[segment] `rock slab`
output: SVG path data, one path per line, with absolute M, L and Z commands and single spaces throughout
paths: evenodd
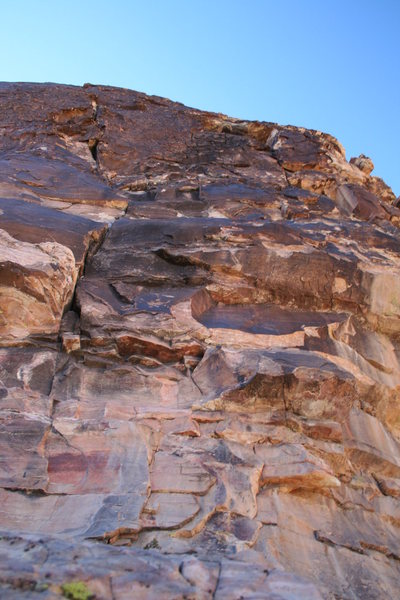
M 398 596 L 400 548 L 400 270 L 399 209 L 390 187 L 372 174 L 373 162 L 365 155 L 347 161 L 342 145 L 331 135 L 298 127 L 245 121 L 192 109 L 165 99 L 112 87 L 1 83 L 0 92 L 0 587 L 2 598 L 61 598 L 78 592 L 92 598 L 164 598 L 373 599 Z

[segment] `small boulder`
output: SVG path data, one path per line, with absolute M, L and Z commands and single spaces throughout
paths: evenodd
M 352 157 L 350 160 L 350 164 L 352 164 L 359 168 L 361 171 L 368 175 L 373 171 L 374 167 L 374 165 L 371 159 L 363 154 L 361 154 L 357 157 Z

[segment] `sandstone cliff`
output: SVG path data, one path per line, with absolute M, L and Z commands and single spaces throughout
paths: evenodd
M 240 121 L 128 90 L 86 85 L 82 88 L 47 84 L 0 84 L 0 445 L 0 581 L 3 598 L 45 598 L 72 597 L 168 599 L 370 599 L 398 597 L 400 554 L 400 279 L 399 210 L 390 187 L 371 174 L 372 162 L 363 156 L 348 162 L 340 142 L 325 133 L 269 123 Z M 81 580 L 81 597 L 67 585 Z

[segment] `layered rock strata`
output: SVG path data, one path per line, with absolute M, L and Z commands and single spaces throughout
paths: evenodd
M 81 582 L 88 598 L 168 598 L 373 599 L 397 596 L 400 570 L 400 279 L 399 210 L 390 187 L 372 174 L 372 161 L 363 155 L 348 162 L 341 144 L 330 135 L 295 127 L 233 119 L 124 89 L 32 84 L 0 84 L 0 500 L 0 582 L 3 598 L 55 598 L 71 595 L 70 583 Z

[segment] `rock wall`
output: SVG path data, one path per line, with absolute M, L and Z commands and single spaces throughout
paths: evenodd
M 331 135 L 295 127 L 230 119 L 123 88 L 0 83 L 0 557 L 2 598 L 168 598 L 370 599 L 398 597 L 400 546 L 400 279 L 399 210 L 392 192 L 383 181 L 370 175 L 373 164 L 365 155 L 347 162 L 342 146 Z

